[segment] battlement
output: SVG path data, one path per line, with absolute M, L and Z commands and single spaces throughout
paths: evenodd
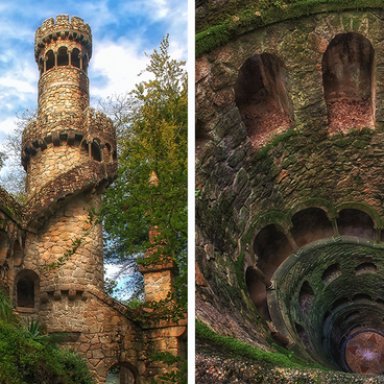
M 90 157 L 98 161 L 102 161 L 107 163 L 116 161 L 116 137 L 112 121 L 104 114 L 89 108 L 83 118 L 83 130 L 75 129 L 71 128 L 70 121 L 65 120 L 53 127 L 39 119 L 30 121 L 23 133 L 22 142 L 22 163 L 26 169 L 30 158 L 52 146 L 61 146 L 65 145 L 81 147 L 90 153 Z
M 58 15 L 56 19 L 52 18 L 47 19 L 42 23 L 41 27 L 37 29 L 35 36 L 35 57 L 37 62 L 43 48 L 44 48 L 53 41 L 57 40 L 60 38 L 80 42 L 87 50 L 90 59 L 92 52 L 92 36 L 90 26 L 80 18 L 75 16 L 71 18 L 67 15 Z

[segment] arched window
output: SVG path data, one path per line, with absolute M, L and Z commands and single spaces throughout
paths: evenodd
M 101 150 L 99 145 L 98 142 L 94 141 L 93 141 L 91 145 L 91 155 L 93 159 L 100 162 L 102 159 Z
M 286 88 L 286 73 L 283 62 L 277 56 L 267 53 L 252 56 L 246 60 L 240 69 L 238 77 L 235 86 L 235 100 L 248 134 L 255 148 L 264 145 L 273 136 L 285 130 L 290 127 L 292 120 L 292 114 Z
M 54 67 L 55 60 L 54 58 L 54 54 L 52 50 L 49 50 L 46 55 L 46 70 L 48 70 Z
M 292 218 L 292 222 L 293 226 L 291 232 L 295 240 L 296 244 L 300 247 L 311 242 L 318 240 L 323 238 L 332 237 L 333 233 L 333 229 L 331 223 L 327 217 L 326 212 L 319 208 L 307 208 L 294 214 Z
M 375 94 L 374 81 L 374 50 L 369 40 L 360 34 L 352 32 L 336 35 L 329 45 L 323 57 L 322 64 L 324 92 L 326 104 L 327 104 L 329 125 L 330 132 L 345 132 L 352 128 L 374 127 L 374 98 Z
M 28 308 L 32 309 L 36 307 L 37 302 L 37 298 L 39 290 L 39 277 L 34 271 L 30 270 L 22 270 L 16 277 L 16 306 L 19 308 Z
M 326 286 L 327 285 L 329 284 L 338 278 L 342 273 L 340 268 L 340 264 L 339 266 L 338 262 L 327 267 L 327 269 L 323 272 L 322 276 L 322 280 Z
M 74 48 L 71 53 L 71 65 L 75 67 L 80 68 L 80 53 L 79 49 L 75 48 Z
M 67 47 L 60 47 L 58 51 L 58 53 L 57 62 L 58 66 L 65 66 L 69 65 L 69 57 Z
M 366 213 L 357 209 L 344 209 L 339 212 L 337 220 L 337 224 L 340 235 L 346 235 L 360 237 L 372 240 L 376 239 L 376 231 L 374 227 L 374 223 L 371 217 Z
M 262 229 L 257 235 L 254 242 L 254 251 L 258 258 L 257 267 L 264 273 L 266 280 L 270 280 L 274 272 L 287 257 L 292 253 L 293 249 L 287 237 L 280 228 L 273 224 L 270 224 Z

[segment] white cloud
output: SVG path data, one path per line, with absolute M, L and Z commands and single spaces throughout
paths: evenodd
M 112 264 L 106 263 L 104 264 L 105 272 L 105 278 L 111 279 L 114 280 L 118 275 L 122 267 L 120 264 Z
M 4 133 L 5 134 L 9 134 L 14 131 L 17 127 L 17 123 L 18 119 L 17 117 L 8 117 L 0 121 L 0 132 Z
M 92 65 L 90 70 L 95 78 L 101 77 L 105 80 L 102 85 L 94 84 L 91 83 L 91 90 L 90 92 L 92 96 L 105 97 L 117 94 L 125 93 L 133 88 L 135 84 L 145 79 L 144 75 L 138 78 L 138 74 L 144 70 L 148 60 L 141 48 L 140 42 L 132 42 L 120 41 L 120 43 L 108 41 L 98 43 L 92 59 Z

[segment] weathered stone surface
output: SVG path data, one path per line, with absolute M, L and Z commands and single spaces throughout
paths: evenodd
M 367 316 L 357 316 L 363 327 L 380 327 L 382 316 L 380 274 L 355 277 L 354 270 L 363 259 L 381 266 L 384 255 L 382 249 L 384 214 L 382 158 L 383 152 L 382 107 L 383 9 L 305 14 L 290 20 L 289 14 L 280 13 L 284 21 L 272 23 L 259 19 L 245 31 L 241 11 L 250 9 L 246 3 L 208 1 L 202 8 L 211 16 L 220 12 L 220 3 L 227 9 L 235 9 L 233 16 L 238 16 L 239 29 L 237 34 L 234 20 L 229 35 L 233 38 L 197 59 L 196 95 L 197 117 L 202 132 L 210 132 L 207 140 L 197 153 L 196 185 L 200 188 L 196 205 L 197 317 L 218 333 L 232 336 L 262 348 L 273 349 L 272 339 L 299 352 L 310 362 L 314 360 L 331 368 L 346 369 L 339 358 L 342 335 L 346 335 L 349 325 L 338 325 L 363 303 Z M 229 103 L 215 102 L 237 89 L 241 68 L 248 59 L 263 54 L 272 55 L 282 61 L 286 76 L 277 83 L 261 70 L 252 77 L 245 76 L 243 85 L 262 84 L 246 101 L 245 106 L 257 104 L 257 108 L 241 111 L 241 103 L 226 97 Z M 199 357 L 201 382 L 253 382 L 252 371 L 243 376 L 241 368 L 227 369 L 231 361 L 214 360 L 209 367 L 204 364 L 204 355 Z M 263 370 L 253 371 L 261 382 L 331 382 L 331 376 L 312 376 L 310 371 L 280 375 Z M 343 52 L 327 49 L 338 34 L 347 34 Z M 321 278 L 333 264 L 337 264 L 341 275 L 329 273 L 330 280 Z M 282 118 L 276 119 L 279 102 L 283 95 L 286 90 L 288 100 L 280 110 Z M 371 44 L 374 50 L 375 64 L 356 65 L 372 58 Z M 338 82 L 326 77 L 334 71 L 344 80 Z M 344 374 L 334 373 L 339 382 L 351 382 Z M 254 115 L 255 130 L 249 130 L 250 112 Z M 358 80 L 360 74 L 369 80 L 353 82 L 345 79 L 351 76 Z M 356 238 L 351 251 L 347 252 L 349 236 Z M 341 88 L 326 87 L 323 81 L 338 84 Z M 355 37 L 359 48 L 347 48 Z M 323 240 L 329 252 L 318 252 Z M 372 94 L 376 94 L 374 110 L 370 106 Z M 374 251 L 366 243 L 380 242 Z M 327 326 L 332 328 L 334 333 L 330 342 Z M 323 64 L 325 53 L 332 69 Z M 308 269 L 299 267 L 302 260 L 306 260 Z M 342 64 L 351 59 L 345 73 Z M 290 124 L 283 123 L 286 115 L 291 117 Z M 337 238 L 342 244 L 332 247 Z M 355 101 L 347 98 L 357 93 Z M 366 381 L 356 376 L 356 383 Z M 208 2 L 212 7 L 212 15 L 208 11 Z M 222 19 L 230 18 L 228 14 L 222 14 Z M 362 47 L 365 54 L 356 53 Z

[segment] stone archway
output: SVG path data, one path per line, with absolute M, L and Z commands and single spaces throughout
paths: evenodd
M 127 363 L 119 363 L 114 365 L 109 369 L 106 380 L 106 384 L 137 384 L 137 375 L 136 370 L 131 364 Z

